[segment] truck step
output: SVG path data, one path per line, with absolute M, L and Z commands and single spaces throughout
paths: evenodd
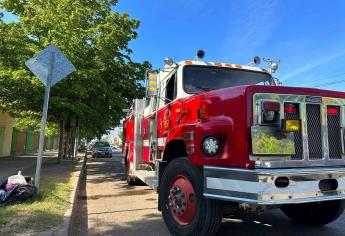
M 134 173 L 136 177 L 143 181 L 145 183 L 149 186 L 155 190 L 157 190 L 158 185 L 158 181 L 157 177 L 155 173 L 155 171 L 137 170 Z

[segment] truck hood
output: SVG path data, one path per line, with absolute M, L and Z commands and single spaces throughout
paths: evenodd
M 341 98 L 345 99 L 345 92 L 308 88 L 272 86 L 249 85 L 251 86 L 244 86 L 232 87 L 210 91 L 206 93 L 198 94 L 197 97 L 188 99 L 192 102 L 194 100 L 207 101 L 208 106 L 207 110 L 209 118 L 206 121 L 202 121 L 199 127 L 203 128 L 203 136 L 200 137 L 200 140 L 216 132 L 220 133 L 226 137 L 226 143 L 224 147 L 227 150 L 222 157 L 218 160 L 217 165 L 230 166 L 248 168 L 254 168 L 254 161 L 248 159 L 251 154 L 251 128 L 254 122 L 253 103 L 253 98 L 255 94 L 262 93 L 289 95 L 317 96 L 324 97 Z M 197 108 L 202 105 L 195 103 L 193 107 Z M 195 114 L 198 112 L 194 111 L 188 113 Z
M 211 91 L 216 95 L 220 95 L 224 94 L 233 93 L 245 95 L 246 94 L 250 96 L 256 93 L 267 93 L 288 94 L 302 95 L 319 96 L 328 97 L 345 98 L 345 92 L 335 91 L 331 90 L 327 90 L 312 88 L 295 87 L 279 86 L 273 86 L 253 85 L 247 85 L 249 86 L 244 86 L 232 87 Z
M 345 98 L 345 92 L 336 91 L 319 89 L 313 88 L 293 87 L 281 86 L 274 86 L 252 85 L 242 86 L 232 87 L 216 90 L 210 91 L 210 96 L 218 99 L 215 99 L 219 101 L 234 100 L 238 101 L 234 103 L 239 105 L 237 107 L 246 110 L 247 126 L 250 127 L 252 123 L 253 119 L 252 114 L 252 109 L 253 95 L 257 93 L 269 93 L 278 94 L 314 96 L 328 97 L 339 98 Z

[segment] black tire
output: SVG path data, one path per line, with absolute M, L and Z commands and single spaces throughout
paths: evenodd
M 125 158 L 125 164 L 127 180 L 126 180 L 128 185 L 131 186 L 135 186 L 140 185 L 141 181 L 135 176 L 133 175 L 129 175 L 129 171 L 128 168 L 129 170 L 128 158 L 130 154 L 129 152 L 128 152 Z
M 291 219 L 297 223 L 315 226 L 321 226 L 330 223 L 334 221 L 343 213 L 345 206 L 345 200 L 334 200 L 332 201 L 328 201 L 308 203 L 298 204 L 285 205 L 281 207 L 281 209 L 285 215 L 286 215 Z
M 160 181 L 159 194 L 159 203 L 161 207 L 162 213 L 165 223 L 172 235 L 185 236 L 189 235 L 202 236 L 208 236 L 213 235 L 217 232 L 221 222 L 223 214 L 223 207 L 222 202 L 214 200 L 203 198 L 203 178 L 202 171 L 197 167 L 190 164 L 189 160 L 185 157 L 181 157 L 172 161 L 166 168 Z M 181 224 L 175 220 L 171 209 L 168 202 L 169 193 L 171 182 L 178 176 L 188 179 L 193 187 L 195 194 L 196 208 L 194 216 L 190 223 L 186 224 Z
M 130 186 L 136 186 L 140 184 L 140 180 L 135 176 L 129 176 L 127 173 L 127 184 Z

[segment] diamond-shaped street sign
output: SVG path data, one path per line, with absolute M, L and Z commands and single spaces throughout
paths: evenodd
M 76 70 L 74 66 L 71 63 L 57 47 L 53 45 L 50 45 L 39 53 L 30 59 L 25 63 L 28 68 L 36 75 L 45 86 L 45 91 L 43 107 L 41 126 L 39 141 L 39 145 L 38 152 L 36 168 L 35 181 L 35 185 L 38 192 L 39 188 L 41 170 L 43 149 L 44 143 L 45 129 L 49 102 L 49 98 L 50 88 L 65 77 L 72 72 Z
M 25 62 L 25 64 L 39 79 L 47 87 L 47 81 L 49 70 L 49 65 L 52 54 L 54 58 L 53 63 L 51 66 L 51 82 L 50 86 L 53 86 L 61 80 L 71 73 L 76 70 L 74 66 L 64 55 L 59 48 L 54 45 L 50 45 L 39 53 L 32 57 L 32 58 Z

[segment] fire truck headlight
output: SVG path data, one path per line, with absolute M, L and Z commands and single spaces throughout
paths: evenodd
M 277 101 L 272 101 L 268 100 L 270 101 L 262 101 L 261 104 L 261 112 L 262 112 L 261 116 L 261 120 L 260 124 L 265 125 L 278 125 L 280 121 L 280 103 Z
M 204 153 L 208 156 L 213 156 L 217 154 L 218 154 L 219 148 L 219 142 L 217 138 L 213 137 L 208 137 L 204 139 L 203 144 L 203 149 Z
M 263 120 L 269 122 L 275 121 L 274 120 L 275 116 L 275 112 L 273 111 L 264 111 L 263 114 Z

